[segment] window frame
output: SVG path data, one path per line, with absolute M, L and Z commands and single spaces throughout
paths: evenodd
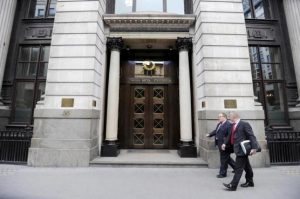
M 252 62 L 250 59 L 251 71 L 251 75 L 252 73 L 252 64 L 257 64 L 259 67 L 259 71 L 260 75 L 259 79 L 253 79 L 253 75 L 252 78 L 253 85 L 258 84 L 260 89 L 262 93 L 261 99 L 261 103 L 258 98 L 258 102 L 262 104 L 264 110 L 265 116 L 265 124 L 266 126 L 273 125 L 284 125 L 288 124 L 289 119 L 288 118 L 288 107 L 286 95 L 286 91 L 284 88 L 282 91 L 282 95 L 284 96 L 283 100 L 284 112 L 284 118 L 283 123 L 274 123 L 270 122 L 269 117 L 269 112 L 267 106 L 267 95 L 265 87 L 266 82 L 267 83 L 282 84 L 284 87 L 286 83 L 284 76 L 285 78 L 284 69 L 283 71 L 284 64 L 283 60 L 282 51 L 280 45 L 266 45 L 257 44 L 253 45 L 249 45 L 248 47 L 250 50 L 250 47 L 255 47 L 258 53 L 257 54 L 258 62 Z M 280 71 L 282 75 L 282 79 L 266 79 L 263 77 L 262 64 L 272 64 L 274 63 L 272 62 L 263 62 L 261 61 L 261 57 L 259 49 L 263 47 L 278 48 L 280 52 L 280 63 L 276 62 L 273 62 L 276 64 L 280 64 Z M 255 92 L 254 95 L 256 97 Z
M 269 8 L 267 11 L 268 12 L 265 12 L 266 10 L 264 9 L 264 14 L 266 17 L 266 13 L 269 17 L 267 18 L 265 17 L 264 19 L 257 18 L 255 12 L 255 6 L 254 8 L 253 0 L 249 0 L 249 5 L 251 16 L 251 18 L 245 18 L 246 21 L 247 20 L 274 20 L 275 18 L 272 13 L 272 9 L 270 5 L 269 0 L 262 0 L 264 4 L 265 2 L 266 4 Z M 243 2 L 243 0 L 242 0 L 242 4 Z M 243 16 L 245 17 L 245 15 Z M 243 12 L 244 14 L 244 11 Z
M 45 87 L 46 85 L 46 76 L 39 76 L 40 67 L 40 63 L 49 63 L 50 54 L 49 53 L 48 60 L 49 61 L 42 60 L 41 53 L 43 47 L 47 47 L 51 48 L 50 44 L 20 44 L 18 47 L 18 53 L 16 63 L 15 74 L 13 82 L 13 91 L 11 109 L 10 123 L 13 124 L 22 124 L 29 125 L 33 124 L 33 116 L 35 107 L 39 97 L 38 94 L 39 87 L 41 83 L 45 83 Z M 32 104 L 31 116 L 30 117 L 29 122 L 19 122 L 15 121 L 16 109 L 17 91 L 17 87 L 18 83 L 22 83 L 23 82 L 32 82 L 34 86 Z M 25 76 L 17 76 L 18 64 L 24 62 L 19 60 L 21 49 L 23 47 L 39 47 L 39 52 L 38 59 L 36 62 L 37 64 L 36 75 L 27 77 Z
M 49 10 L 51 2 L 51 0 L 47 0 L 46 6 L 45 8 L 45 12 L 44 16 L 34 16 L 32 17 L 28 15 L 30 15 L 30 11 L 32 6 L 33 1 L 36 1 L 34 0 L 30 0 L 30 2 L 26 12 L 26 18 L 29 19 L 53 19 L 55 18 L 56 10 L 55 8 L 55 13 L 54 15 L 50 15 L 49 17 Z M 56 3 L 57 5 L 57 2 Z
M 192 5 L 192 0 L 183 0 L 184 4 L 184 10 L 183 8 L 184 14 L 192 14 L 193 10 Z M 115 11 L 115 6 L 116 0 L 111 0 L 107 3 L 106 12 L 106 13 L 111 14 L 116 14 Z M 163 5 L 163 13 L 167 13 L 167 1 L 169 0 L 161 0 L 161 1 Z M 132 0 L 133 2 L 132 9 L 132 13 L 136 13 L 136 1 L 138 0 Z M 129 14 L 131 13 L 126 13 Z

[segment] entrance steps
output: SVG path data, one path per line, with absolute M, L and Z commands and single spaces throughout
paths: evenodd
M 120 150 L 120 154 L 116 157 L 98 157 L 90 162 L 90 166 L 105 166 L 128 167 L 204 167 L 208 168 L 208 164 L 200 157 L 194 158 L 182 158 L 177 154 L 177 150 L 155 150 L 133 149 L 124 149 Z

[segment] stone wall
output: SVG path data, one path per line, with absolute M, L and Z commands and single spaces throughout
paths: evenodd
M 105 0 L 58 0 L 53 32 L 50 54 L 46 88 L 44 101 L 38 103 L 34 115 L 34 134 L 29 152 L 28 164 L 32 166 L 88 166 L 90 160 L 99 154 L 99 143 L 101 143 L 101 133 L 103 113 L 104 93 L 105 86 L 106 50 L 106 39 L 104 35 L 104 28 L 102 16 L 105 12 L 106 6 Z
M 227 113 L 232 110 L 239 112 L 242 118 L 250 122 L 257 137 L 260 143 L 263 148 L 263 152 L 257 155 L 252 161 L 255 166 L 264 166 L 269 165 L 269 159 L 265 141 L 264 130 L 264 116 L 262 107 L 254 102 L 252 79 L 245 22 L 241 0 L 194 0 L 193 3 L 194 12 L 197 16 L 195 28 L 193 55 L 194 86 L 195 100 L 198 124 L 197 128 L 196 139 L 201 157 L 208 162 L 209 167 L 217 168 L 219 165 L 219 153 L 217 149 L 214 145 L 214 140 L 205 136 L 215 128 L 217 120 L 217 116 L 219 112 L 223 112 Z M 225 107 L 224 100 L 235 100 L 237 107 L 227 108 Z
M 300 51 L 300 42 L 299 38 L 300 30 L 300 18 L 299 20 L 300 15 L 299 11 L 300 7 L 300 1 L 296 0 L 283 0 L 283 5 L 286 18 L 287 25 L 292 52 L 294 67 L 295 74 L 297 82 L 298 98 L 296 107 L 290 108 L 289 110 L 289 114 L 290 124 L 294 129 L 296 131 L 300 131 L 300 59 L 299 55 Z

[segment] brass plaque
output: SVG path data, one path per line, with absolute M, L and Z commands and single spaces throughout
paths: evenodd
M 205 108 L 206 106 L 206 105 L 205 101 L 202 101 L 202 108 Z
M 74 107 L 74 98 L 62 98 L 61 105 L 61 107 Z
M 95 107 L 96 107 L 96 100 L 93 100 L 92 102 L 92 106 Z
M 231 100 L 224 100 L 224 107 L 227 108 L 237 108 L 237 101 L 233 99 L 229 99 Z

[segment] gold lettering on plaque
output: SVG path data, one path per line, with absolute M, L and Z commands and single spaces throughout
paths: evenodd
M 61 105 L 61 107 L 74 107 L 74 98 L 62 98 Z
M 224 107 L 227 108 L 237 108 L 237 101 L 233 99 L 228 100 L 230 99 L 226 100 L 224 100 Z

